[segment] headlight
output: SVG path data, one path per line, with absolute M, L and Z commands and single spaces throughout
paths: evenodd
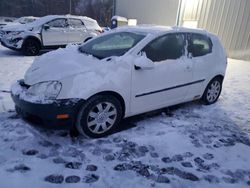
M 8 34 L 14 35 L 18 35 L 24 32 L 25 31 L 13 31 Z
M 37 100 L 38 101 L 51 100 L 55 100 L 59 94 L 61 90 L 62 84 L 60 82 L 54 81 L 50 81 L 52 82 L 44 82 L 36 84 L 32 86 L 28 89 L 26 94 L 27 96 Z

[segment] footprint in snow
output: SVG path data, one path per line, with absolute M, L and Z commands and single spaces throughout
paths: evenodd
M 90 174 L 86 175 L 83 179 L 83 182 L 86 183 L 93 183 L 98 181 L 99 180 L 99 176 L 94 174 Z
M 23 155 L 32 156 L 36 155 L 40 152 L 34 149 L 29 149 L 31 150 L 24 150 L 22 151 Z
M 81 179 L 79 176 L 76 176 L 72 175 L 74 176 L 69 176 L 65 178 L 65 182 L 68 183 L 79 183 Z
M 64 176 L 62 175 L 57 174 L 54 174 L 50 175 L 44 178 L 46 179 L 43 179 L 47 182 L 55 184 L 62 184 L 64 180 Z

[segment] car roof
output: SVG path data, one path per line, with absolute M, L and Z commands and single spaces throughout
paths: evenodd
M 93 19 L 88 17 L 82 16 L 65 15 L 64 15 L 50 15 L 46 16 L 39 18 L 35 21 L 31 23 L 29 23 L 29 26 L 38 26 L 46 23 L 54 19 L 61 18 L 75 18 L 79 19 L 86 20 L 93 22 L 96 22 L 97 24 L 96 20 Z
M 203 34 L 208 35 L 209 34 L 206 30 L 202 29 L 196 29 L 181 27 L 174 26 L 172 27 L 168 26 L 154 25 L 139 25 L 135 26 L 125 26 L 114 29 L 117 31 L 122 31 L 135 32 L 149 34 L 158 35 L 166 33 L 177 32 L 181 33 L 183 32 L 188 33 L 192 33 Z
M 28 16 L 24 16 L 19 18 L 31 18 L 38 19 L 40 17 Z

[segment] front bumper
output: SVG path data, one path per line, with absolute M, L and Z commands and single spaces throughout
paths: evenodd
M 77 115 L 80 109 L 84 102 L 84 100 L 78 99 L 66 99 L 56 100 L 51 103 L 45 104 L 34 103 L 21 99 L 19 95 L 16 95 L 12 93 L 11 95 L 13 100 L 15 104 L 17 113 L 21 115 L 22 118 L 36 124 L 46 128 L 59 129 L 72 129 L 76 123 Z
M 1 39 L 1 43 L 3 46 L 13 50 L 21 50 L 22 48 L 23 43 L 23 39 L 21 38 L 10 38 L 2 37 Z

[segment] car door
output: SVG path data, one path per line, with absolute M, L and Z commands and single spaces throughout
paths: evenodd
M 213 58 L 212 51 L 212 44 L 211 39 L 207 36 L 203 34 L 190 33 L 187 35 L 188 39 L 188 56 L 190 60 L 193 64 L 193 82 L 197 82 L 197 83 L 191 86 L 188 96 L 195 98 L 199 98 L 203 94 L 204 90 L 203 88 L 207 86 L 203 85 L 206 84 L 207 79 L 213 77 L 216 67 L 217 69 L 216 62 Z
M 69 26 L 69 43 L 80 43 L 84 42 L 85 38 L 86 39 L 88 35 L 87 29 L 84 24 L 80 19 L 70 18 L 69 20 L 68 18 Z
M 132 114 L 142 113 L 148 111 L 157 109 L 162 107 L 179 103 L 183 101 L 187 93 L 189 86 L 192 81 L 192 62 L 185 55 L 185 51 L 186 41 L 185 34 L 179 34 L 168 34 L 160 37 L 154 40 L 147 45 L 142 51 L 146 54 L 147 58 L 154 62 L 154 66 L 151 70 L 135 69 L 132 72 L 132 77 L 131 110 Z
M 68 26 L 67 19 L 63 18 L 57 18 L 59 19 L 55 19 L 45 24 L 42 30 L 42 35 L 43 45 L 46 46 L 53 46 L 64 45 L 68 44 Z

